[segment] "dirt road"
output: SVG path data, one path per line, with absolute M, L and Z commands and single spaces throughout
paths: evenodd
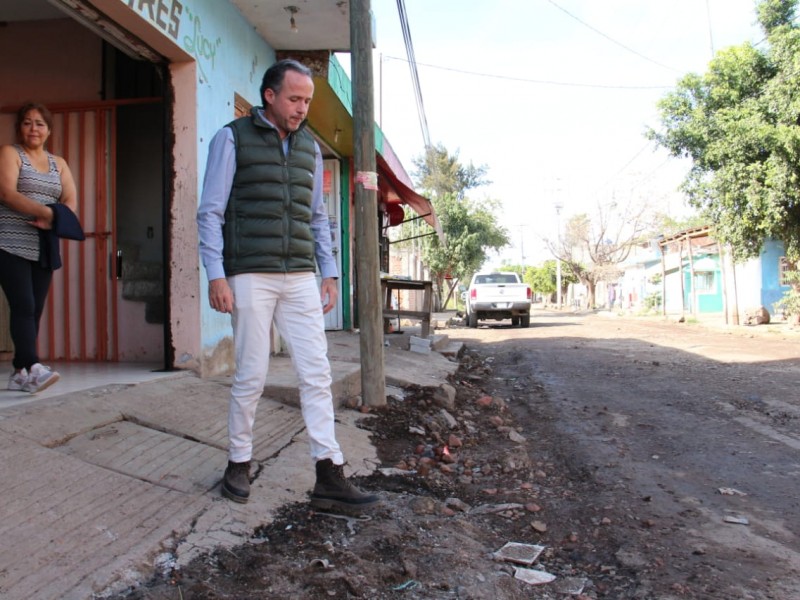
M 800 395 L 800 333 L 780 332 L 781 327 L 738 328 L 736 332 L 662 320 L 537 312 L 526 330 L 504 322 L 475 329 L 455 327 L 446 332 L 468 346 L 452 382 L 454 397 L 429 388 L 409 389 L 384 409 L 368 411 L 363 421 L 378 449 L 380 471 L 358 484 L 381 493 L 385 505 L 368 516 L 346 518 L 312 511 L 306 502 L 285 507 L 239 547 L 204 555 L 182 570 L 164 573 L 120 598 L 143 600 L 317 598 L 522 600 L 795 600 L 800 598 Z M 535 562 L 522 568 L 497 553 L 510 541 L 541 552 Z M 547 582 L 533 585 L 524 579 L 534 576 Z
M 530 330 L 521 330 L 499 325 L 461 333 L 463 339 L 493 357 L 494 377 L 517 390 L 541 386 L 542 396 L 516 411 L 521 423 L 532 423 L 540 411 L 551 423 L 546 441 L 559 448 L 567 463 L 596 482 L 597 497 L 585 498 L 585 510 L 595 510 L 620 544 L 617 559 L 640 572 L 639 593 L 651 587 L 655 597 L 740 598 L 800 598 L 800 390 L 800 334 L 779 332 L 784 327 L 726 330 L 659 320 L 539 313 Z

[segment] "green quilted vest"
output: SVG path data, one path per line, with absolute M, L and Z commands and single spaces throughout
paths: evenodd
M 226 276 L 244 273 L 266 272 L 277 273 L 315 271 L 314 238 L 310 227 L 313 184 L 316 164 L 314 138 L 303 127 L 290 134 L 290 156 L 284 156 L 282 144 L 277 130 L 265 123 L 253 108 L 253 116 L 239 118 L 227 125 L 232 128 L 236 150 L 236 168 L 231 193 L 225 213 L 223 262 Z

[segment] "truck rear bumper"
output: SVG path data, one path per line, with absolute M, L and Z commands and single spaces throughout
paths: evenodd
M 480 302 L 472 305 L 471 308 L 472 312 L 482 313 L 499 312 L 505 312 L 512 313 L 516 316 L 529 313 L 531 305 L 530 302 Z
M 470 307 L 469 312 L 475 315 L 478 320 L 497 320 L 510 319 L 520 317 L 525 317 L 529 315 L 531 306 L 529 302 L 487 302 L 485 303 L 476 303 Z

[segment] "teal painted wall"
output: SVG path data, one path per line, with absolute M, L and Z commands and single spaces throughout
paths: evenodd
M 331 55 L 328 76 L 328 82 L 350 115 L 353 116 L 353 108 L 352 83 L 335 55 Z M 375 131 L 375 146 L 376 152 L 382 155 L 384 154 L 384 134 L 376 122 L 374 129 Z
M 782 242 L 774 240 L 768 240 L 764 245 L 760 256 L 761 262 L 761 304 L 774 316 L 775 310 L 774 304 L 780 300 L 784 293 L 790 289 L 790 286 L 780 286 L 780 258 L 785 255 L 784 247 Z
M 265 70 L 275 62 L 275 52 L 255 31 L 236 8 L 226 1 L 212 0 L 193 0 L 184 4 L 178 40 L 182 47 L 195 58 L 197 65 L 196 107 L 176 107 L 177 110 L 195 110 L 197 117 L 197 151 L 198 173 L 197 203 L 200 199 L 210 140 L 219 129 L 234 118 L 234 93 L 238 94 L 254 106 L 260 105 L 259 88 Z M 230 316 L 219 313 L 210 308 L 207 298 L 208 283 L 205 270 L 200 264 L 201 345 L 204 353 L 232 334 Z
M 698 289 L 694 297 L 697 313 L 715 313 L 724 311 L 722 277 L 719 265 L 719 257 L 715 255 L 708 255 L 701 260 L 706 261 L 713 261 L 713 266 L 710 270 L 702 269 L 696 269 L 695 274 L 696 280 L 703 276 L 702 274 L 711 273 L 712 283 L 708 289 Z M 692 305 L 692 282 L 690 266 L 687 261 L 683 266 L 684 288 L 684 307 L 692 313 L 696 309 Z

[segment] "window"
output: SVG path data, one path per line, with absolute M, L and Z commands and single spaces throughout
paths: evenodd
M 712 293 L 715 291 L 714 284 L 714 273 L 709 271 L 710 272 L 701 272 L 695 273 L 695 291 L 699 293 Z
M 252 105 L 248 102 L 243 97 L 236 93 L 234 93 L 234 118 L 238 118 L 240 117 L 249 115 Z
M 785 256 L 779 258 L 779 282 L 780 286 L 787 286 L 791 285 L 789 278 L 789 274 L 795 271 L 790 261 L 789 262 Z
M 517 283 L 517 277 L 513 274 L 496 273 L 491 275 L 485 275 L 476 277 L 475 282 L 477 284 L 512 284 Z

